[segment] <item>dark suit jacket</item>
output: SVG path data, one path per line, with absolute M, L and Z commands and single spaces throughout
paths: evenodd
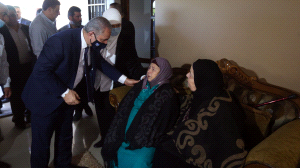
M 1 28 L 0 29 L 0 33 L 4 36 L 5 44 L 5 48 L 7 55 L 7 60 L 9 64 L 9 71 L 10 77 L 11 77 L 13 81 L 15 77 L 18 76 L 19 71 L 18 67 L 20 67 L 19 56 L 19 55 L 16 44 L 15 43 L 12 36 L 11 35 L 7 26 L 6 25 Z M 31 43 L 29 35 L 29 26 L 23 25 L 22 24 L 21 29 L 24 33 L 28 41 L 30 49 L 31 49 L 32 60 L 32 67 L 27 67 L 29 68 L 33 68 L 34 63 L 36 59 L 36 57 L 33 53 L 32 46 L 31 48 Z
M 68 24 L 60 28 L 57 32 L 60 32 L 65 30 L 72 29 L 71 27 L 70 29 L 70 24 Z M 81 28 L 85 27 L 81 25 L 80 28 Z
M 129 21 L 123 18 L 122 21 L 122 29 L 118 38 L 117 43 L 116 52 L 116 56 L 115 67 L 129 78 L 133 78 L 134 79 L 139 80 L 141 76 L 146 74 L 146 70 L 142 67 L 138 57 L 135 45 L 135 30 L 133 24 Z M 117 83 L 115 83 L 114 87 L 121 86 Z
M 26 20 L 28 19 L 21 18 L 21 24 L 23 24 L 29 26 L 30 26 L 31 22 L 32 21 Z
M 45 116 L 55 110 L 60 104 L 64 102 L 63 98 L 61 96 L 68 88 L 73 89 L 73 87 L 78 68 L 81 49 L 81 29 L 72 29 L 67 31 L 63 31 L 52 36 L 47 40 L 35 65 L 33 72 L 29 78 L 22 94 L 22 98 L 27 108 L 35 115 Z M 95 66 L 114 81 L 117 81 L 122 74 L 119 72 L 102 58 L 100 55 L 94 57 Z

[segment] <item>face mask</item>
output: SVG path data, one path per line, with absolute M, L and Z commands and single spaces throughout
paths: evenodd
M 118 28 L 112 28 L 111 32 L 111 36 L 117 36 L 121 31 L 121 27 L 116 27 Z
M 0 19 L 0 28 L 2 28 L 5 24 L 5 22 Z
M 93 50 L 99 53 L 102 48 L 103 50 L 106 46 L 107 45 L 98 41 L 95 34 L 93 35 L 95 35 L 95 39 L 97 39 L 92 43 L 90 44 L 93 46 L 91 46 Z

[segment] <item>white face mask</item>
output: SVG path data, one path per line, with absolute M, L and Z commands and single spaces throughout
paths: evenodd
M 0 28 L 2 28 L 5 24 L 5 22 L 0 19 Z
M 121 31 L 121 27 L 116 27 L 118 28 L 112 28 L 111 32 L 111 36 L 117 36 Z

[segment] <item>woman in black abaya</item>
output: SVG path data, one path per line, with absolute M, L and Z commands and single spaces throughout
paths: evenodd
M 200 59 L 193 63 L 189 73 L 186 75 L 188 79 L 188 85 L 192 92 L 193 98 L 190 104 L 188 104 L 187 110 L 183 111 L 176 124 L 173 131 L 169 133 L 169 138 L 159 146 L 156 150 L 153 161 L 153 167 L 212 167 L 216 168 L 225 167 L 241 167 L 248 152 L 244 150 L 244 142 L 242 138 L 243 126 L 245 116 L 239 104 L 230 92 L 224 89 L 223 75 L 214 61 L 204 59 Z

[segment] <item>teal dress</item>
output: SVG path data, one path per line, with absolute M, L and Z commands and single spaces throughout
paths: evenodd
M 117 154 L 118 162 L 118 167 L 121 168 L 151 168 L 152 166 L 152 160 L 154 155 L 155 149 L 154 147 L 143 147 L 140 149 L 135 149 L 133 150 L 125 149 L 130 145 L 129 142 L 123 142 L 119 149 L 118 150 Z M 126 133 L 137 113 L 141 107 L 142 105 L 148 98 L 157 88 L 160 85 L 156 85 L 150 89 L 150 85 L 147 81 L 147 88 L 142 90 L 134 102 L 134 105 L 129 116 L 125 131 L 125 136 L 126 138 Z

